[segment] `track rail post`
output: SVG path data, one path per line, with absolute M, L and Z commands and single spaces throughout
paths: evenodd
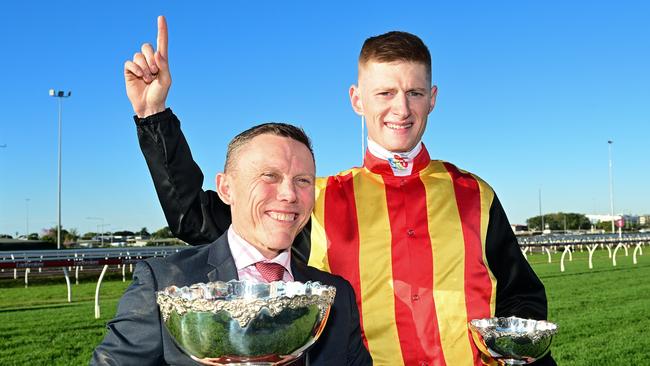
M 30 268 L 29 267 L 25 269 L 25 280 L 24 278 L 25 284 L 25 288 L 28 288 L 29 280 L 28 281 L 28 276 L 30 272 Z
M 570 246 L 569 247 L 568 245 L 564 247 L 564 250 L 561 257 L 561 264 L 560 268 L 561 272 L 563 272 L 565 271 L 565 267 L 564 262 L 566 254 L 569 253 L 570 258 L 571 257 L 571 253 Z
M 104 265 L 101 273 L 97 283 L 95 295 L 95 305 L 94 309 L 95 313 L 95 319 L 99 319 L 100 317 L 99 295 L 100 291 L 100 287 L 105 274 L 109 266 L 108 265 Z
M 614 250 L 612 255 L 613 265 L 613 266 L 617 266 L 616 256 L 618 251 L 624 245 L 621 243 L 619 243 Z
M 67 300 L 70 304 L 71 302 L 71 288 L 70 279 L 68 271 L 68 268 L 64 266 L 63 268 L 64 276 L 66 281 L 67 289 Z
M 15 281 L 17 278 L 17 268 L 14 268 L 14 273 L 13 271 L 14 279 Z M 15 260 L 14 256 L 12 253 L 11 256 L 12 261 Z
M 542 250 L 546 252 L 548 257 L 548 263 L 551 263 L 552 261 L 550 250 L 546 247 L 542 247 Z
M 592 246 L 587 246 L 587 247 L 589 254 L 589 269 L 593 269 L 593 260 L 592 262 L 593 254 L 599 245 L 597 244 L 596 244 Z
M 633 253 L 633 264 L 637 265 L 637 255 L 638 251 L 641 255 L 643 254 L 642 252 L 641 243 L 637 243 Z

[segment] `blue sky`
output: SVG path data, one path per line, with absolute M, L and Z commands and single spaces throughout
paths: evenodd
M 28 197 L 30 232 L 56 225 L 57 101 L 47 95 L 50 88 L 73 91 L 63 106 L 63 227 L 93 232 L 98 222 L 86 217 L 103 217 L 107 230 L 155 230 L 166 225 L 147 168 L 138 146 L 131 108 L 125 94 L 122 66 L 144 42 L 156 42 L 156 15 L 167 15 L 170 39 L 169 54 L 173 83 L 168 103 L 181 119 L 194 156 L 206 175 L 204 188 L 212 188 L 214 175 L 222 168 L 227 141 L 243 129 L 264 121 L 287 121 L 303 126 L 314 139 L 318 173 L 324 175 L 361 164 L 359 119 L 349 106 L 348 87 L 356 81 L 356 58 L 364 38 L 391 30 L 405 30 L 419 35 L 429 47 L 433 58 L 433 81 L 439 88 L 437 105 L 430 117 L 424 141 L 433 157 L 450 161 L 482 177 L 495 188 L 512 222 L 520 223 L 538 213 L 538 193 L 541 188 L 544 212 L 608 213 L 609 204 L 607 139 L 613 140 L 615 212 L 650 214 L 649 179 L 650 87 L 650 6 L 641 1 L 593 2 L 546 1 L 542 2 L 380 2 L 272 2 L 162 1 L 152 2 L 35 1 L 21 3 L 4 1 L 0 7 L 0 104 L 4 113 L 0 123 L 0 149 L 0 233 L 25 233 Z

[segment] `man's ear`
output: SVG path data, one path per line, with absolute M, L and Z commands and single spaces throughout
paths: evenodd
M 228 205 L 232 205 L 232 195 L 229 176 L 225 173 L 218 173 L 215 178 L 216 184 L 216 190 L 218 195 L 223 202 Z
M 362 116 L 364 115 L 362 102 L 361 99 L 359 87 L 355 85 L 352 85 L 349 90 L 350 99 L 353 110 L 359 115 Z
M 433 110 L 435 106 L 437 95 L 437 86 L 433 85 L 431 88 L 431 93 L 430 108 L 429 112 L 430 114 Z

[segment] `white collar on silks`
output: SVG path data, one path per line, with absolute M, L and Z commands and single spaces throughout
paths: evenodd
M 374 156 L 388 162 L 395 176 L 407 176 L 412 173 L 413 165 L 413 159 L 419 154 L 423 147 L 423 145 L 420 140 L 413 149 L 407 152 L 401 152 L 397 153 L 389 151 L 378 144 L 369 138 L 368 139 L 368 151 Z

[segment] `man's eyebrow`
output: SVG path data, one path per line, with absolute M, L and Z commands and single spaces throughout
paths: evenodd
M 297 174 L 296 177 L 308 177 L 314 179 L 316 178 L 316 175 L 314 174 L 305 173 L 301 174 Z
M 393 91 L 397 89 L 398 88 L 393 87 L 383 86 L 379 86 L 374 88 L 373 89 L 372 87 L 371 92 L 386 91 Z
M 259 173 L 270 172 L 278 172 L 284 174 L 283 170 L 280 168 L 276 166 L 268 164 L 259 167 L 258 171 Z M 316 175 L 311 173 L 305 172 L 303 173 L 298 173 L 293 175 L 294 177 L 298 177 L 307 176 L 312 178 L 316 178 Z
M 381 91 L 394 91 L 401 88 L 393 87 L 382 87 L 381 86 L 370 89 L 371 92 L 374 93 Z M 409 87 L 404 90 L 411 91 L 426 92 L 428 89 L 425 87 Z

